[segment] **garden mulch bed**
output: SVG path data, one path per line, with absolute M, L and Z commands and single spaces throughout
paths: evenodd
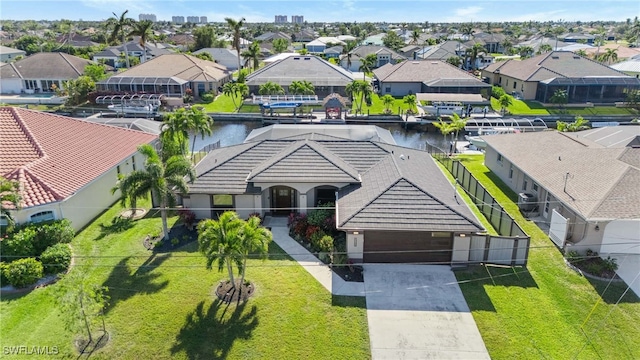
M 346 281 L 353 282 L 364 282 L 363 271 L 361 266 L 337 265 L 330 266 L 332 271 Z
M 176 225 L 169 230 L 169 240 L 163 240 L 163 235 L 161 234 L 157 237 L 146 236 L 142 243 L 147 250 L 152 250 L 156 252 L 169 252 L 197 240 L 198 235 L 196 229 L 190 230 L 183 225 Z M 175 244 L 172 243 L 172 239 L 177 239 L 180 241 Z M 160 242 L 162 243 L 159 245 L 155 245 Z
M 245 301 L 254 294 L 255 289 L 255 285 L 251 283 L 247 284 L 243 284 L 241 288 L 239 285 L 239 281 L 236 280 L 236 285 L 234 289 L 230 280 L 226 281 L 221 281 L 216 288 L 215 291 L 216 296 L 221 300 L 228 303 L 233 302 Z

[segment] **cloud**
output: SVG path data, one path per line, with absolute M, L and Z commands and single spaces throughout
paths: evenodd
M 355 1 L 351 0 L 344 0 L 343 3 L 343 8 L 349 11 L 353 11 L 356 9 L 355 5 Z
M 466 17 L 472 17 L 478 14 L 483 8 L 479 6 L 468 6 L 470 7 L 460 8 L 454 10 L 455 15 L 459 17 L 465 18 Z

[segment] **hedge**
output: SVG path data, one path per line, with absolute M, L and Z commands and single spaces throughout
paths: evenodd
M 59 243 L 49 247 L 44 251 L 40 257 L 40 260 L 43 265 L 45 274 L 55 274 L 63 272 L 67 270 L 71 262 L 71 251 L 68 245 L 63 243 Z
M 43 276 L 43 267 L 41 263 L 34 258 L 23 258 L 9 263 L 5 271 L 5 275 L 9 283 L 16 288 L 22 288 L 35 283 Z

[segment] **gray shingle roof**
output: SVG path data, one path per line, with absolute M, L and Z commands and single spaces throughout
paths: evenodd
M 533 180 L 586 219 L 629 217 L 640 217 L 639 187 L 631 181 L 637 176 L 634 160 L 640 158 L 640 149 L 627 147 L 628 142 L 620 142 L 616 144 L 608 144 L 607 136 L 619 131 L 638 131 L 630 127 L 623 126 L 590 130 L 571 134 L 562 133 L 555 131 L 487 136 L 485 139 L 489 147 L 494 149 L 515 166 L 519 168 Z M 565 184 L 565 177 L 568 172 L 569 177 Z
M 351 51 L 351 54 L 356 55 L 356 57 L 363 58 L 370 54 L 390 54 L 392 59 L 400 60 L 407 58 L 390 49 L 384 46 L 376 45 L 360 45 Z
M 21 79 L 75 79 L 82 75 L 86 66 L 94 63 L 92 61 L 64 53 L 43 53 L 34 54 L 13 63 L 0 67 L 0 78 L 8 78 L 15 77 L 16 73 Z
M 374 74 L 381 82 L 412 82 L 410 83 L 421 82 L 428 83 L 443 79 L 452 80 L 464 80 L 466 86 L 470 86 L 466 83 L 487 86 L 482 81 L 462 70 L 445 62 L 441 61 L 422 60 L 420 61 L 404 61 L 396 65 L 387 64 L 378 69 L 374 70 Z
M 246 79 L 247 86 L 259 86 L 269 81 L 274 82 L 282 86 L 289 86 L 293 81 L 306 80 L 317 86 L 336 86 L 343 87 L 355 80 L 351 73 L 320 58 L 312 55 L 300 55 L 298 56 L 289 56 L 282 60 L 266 66 L 250 74 Z

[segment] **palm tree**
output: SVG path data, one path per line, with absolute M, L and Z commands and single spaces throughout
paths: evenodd
M 268 254 L 268 248 L 269 244 L 272 240 L 272 233 L 267 229 L 261 226 L 261 219 L 257 216 L 251 216 L 243 225 L 240 236 L 240 247 L 243 260 L 240 269 L 241 276 L 240 283 L 240 287 L 241 289 L 244 282 L 246 269 L 246 263 L 250 253 L 257 253 L 263 257 Z
M 355 80 L 345 86 L 345 92 L 353 99 L 356 104 L 356 108 L 357 112 L 361 112 L 363 103 L 365 99 L 372 94 L 373 90 L 371 84 L 364 80 Z M 355 101 L 356 97 L 360 97 L 360 101 Z
M 213 264 L 217 262 L 219 272 L 222 272 L 225 266 L 226 266 L 233 289 L 236 284 L 234 277 L 233 264 L 235 264 L 240 270 L 243 266 L 243 257 L 241 232 L 243 228 L 243 222 L 234 211 L 226 211 L 219 216 L 218 220 L 209 219 L 201 221 L 198 225 L 198 233 L 199 251 L 204 254 L 207 260 L 206 265 L 207 269 L 211 269 Z
M 353 52 L 352 54 L 353 49 L 357 46 L 357 42 L 355 41 L 347 41 L 345 46 L 343 46 L 343 53 L 345 56 L 347 60 L 346 65 L 347 65 L 345 69 L 350 70 L 352 63 L 352 58 Z
M 502 42 L 501 44 L 503 48 L 503 53 L 508 54 L 510 49 L 514 46 L 508 38 L 505 38 Z
M 315 93 L 315 89 L 314 85 L 310 82 L 306 80 L 301 80 L 303 81 L 292 81 L 288 88 L 289 93 L 295 95 L 314 95 Z
M 605 52 L 601 55 L 600 59 L 604 62 L 608 63 L 609 64 L 614 63 L 618 60 L 617 49 L 607 48 Z
M 438 128 L 443 135 L 444 136 L 445 144 L 447 143 L 447 135 L 455 131 L 451 123 L 447 123 L 443 122 L 441 118 L 439 118 L 437 123 L 435 122 L 432 124 L 437 128 Z M 447 146 L 450 148 L 451 145 Z
M 245 64 L 252 60 L 253 66 L 254 71 L 258 69 L 260 60 L 260 46 L 258 42 L 254 41 L 247 49 L 248 50 L 243 51 L 241 55 L 245 61 Z
M 226 17 L 225 20 L 231 29 L 233 33 L 233 40 L 232 45 L 236 50 L 238 55 L 238 70 L 242 69 L 241 68 L 240 57 L 241 52 L 240 49 L 240 33 L 245 21 L 244 17 L 238 20 Z
M 474 33 L 473 26 L 471 23 L 464 23 L 466 24 L 462 24 L 460 28 L 460 33 L 461 31 L 462 35 L 466 36 L 467 40 L 470 39 L 471 35 Z
M 133 171 L 121 179 L 120 189 L 126 194 L 131 197 L 140 198 L 151 192 L 153 198 L 158 201 L 161 213 L 164 239 L 168 239 L 167 211 L 169 206 L 174 205 L 177 193 L 188 193 L 188 187 L 185 177 L 188 177 L 191 182 L 195 177 L 195 173 L 190 161 L 183 156 L 179 155 L 174 155 L 168 158 L 166 162 L 163 162 L 158 153 L 151 144 L 143 144 L 138 147 L 138 151 L 146 157 L 144 166 L 144 170 L 137 170 Z
M 580 49 L 575 52 L 575 54 L 576 54 L 583 57 L 587 57 L 588 55 L 584 49 Z
M 213 121 L 212 117 L 204 113 L 203 109 L 198 107 L 192 107 L 189 111 L 188 115 L 189 119 L 188 123 L 189 125 L 189 131 L 193 132 L 192 150 L 191 150 L 192 162 L 195 157 L 195 147 L 196 137 L 199 133 L 204 140 L 204 137 L 212 134 L 212 129 Z
M 454 112 L 451 117 L 450 129 L 451 127 L 452 131 L 455 131 L 455 136 L 453 145 L 453 149 L 457 149 L 457 145 L 458 137 L 460 131 L 465 128 L 467 121 L 466 117 L 465 119 L 461 118 L 458 114 Z
M 363 80 L 367 79 L 366 78 L 366 74 L 367 72 L 371 72 L 374 67 L 376 66 L 377 60 L 377 55 L 375 54 L 369 54 L 364 57 L 366 58 L 361 59 L 361 64 L 359 68 L 359 71 L 363 72 Z
M 285 93 L 284 90 L 281 85 L 278 84 L 270 81 L 268 81 L 259 87 L 259 94 L 262 95 L 280 95 Z
M 507 94 L 503 94 L 498 100 L 498 102 L 501 107 L 501 111 L 503 115 L 504 115 L 507 108 L 513 104 L 513 102 L 511 96 Z
M 130 64 L 128 50 L 126 47 L 126 33 L 128 28 L 132 26 L 133 21 L 134 20 L 126 17 L 128 10 L 125 10 L 119 17 L 113 12 L 114 17 L 108 19 L 107 23 L 110 28 L 112 28 L 112 32 L 109 37 L 109 41 L 112 42 L 119 37 L 121 37 L 121 41 L 124 47 L 125 47 L 124 51 L 126 60 L 126 67 L 129 68 Z
M 448 58 L 447 58 L 446 62 L 450 64 L 459 68 L 462 64 L 462 59 L 458 56 L 452 56 Z
M 522 59 L 527 58 L 531 56 L 534 52 L 533 48 L 530 46 L 522 46 L 520 47 L 519 48 L 519 54 Z
M 385 94 L 381 99 L 381 100 L 385 107 L 385 112 L 389 112 L 390 106 L 394 103 L 395 99 L 392 95 L 388 94 Z
M 476 63 L 477 59 L 479 58 L 483 59 L 484 57 L 482 54 L 486 51 L 483 45 L 479 43 L 475 43 L 472 47 L 467 49 L 465 52 L 465 58 L 468 59 L 472 69 L 474 70 L 477 68 Z
M 551 46 L 552 45 L 547 44 L 543 44 L 539 46 L 538 54 L 539 54 L 551 52 L 553 50 Z
M 242 100 L 245 96 L 249 94 L 249 89 L 247 85 L 239 82 L 233 83 L 227 82 L 223 87 L 223 94 L 227 96 L 231 97 L 233 103 L 237 111 L 240 107 L 236 102 L 236 98 L 240 96 L 240 105 L 242 104 Z
M 414 113 L 414 109 L 416 108 L 417 100 L 416 95 L 412 94 L 410 94 L 403 97 L 403 103 L 407 105 L 409 108 L 407 111 L 407 117 L 409 113 L 409 112 Z
M 139 43 L 142 48 L 143 53 L 142 58 L 142 63 L 146 62 L 147 58 L 146 43 L 154 38 L 153 27 L 153 22 L 149 20 L 144 20 L 133 23 L 133 28 L 129 34 L 129 36 L 139 36 Z
M 419 30 L 415 29 L 417 30 L 413 30 L 410 36 L 411 40 L 411 44 L 418 44 L 421 35 L 419 31 Z
M 9 210 L 20 210 L 22 203 L 22 199 L 20 191 L 20 185 L 18 181 L 10 180 L 0 176 L 0 218 L 6 219 L 8 225 L 11 226 L 14 224 L 14 219 Z
M 189 122 L 188 110 L 185 108 L 181 108 L 173 112 L 166 114 L 163 119 L 163 123 L 161 126 L 161 132 L 160 137 L 163 141 L 163 145 L 171 144 L 170 142 L 178 144 L 180 150 L 175 153 L 171 150 L 171 154 L 162 154 L 166 159 L 165 155 L 170 156 L 179 154 L 185 156 L 188 147 L 186 143 L 189 137 L 188 131 L 191 126 Z M 162 150 L 168 150 L 167 146 Z

